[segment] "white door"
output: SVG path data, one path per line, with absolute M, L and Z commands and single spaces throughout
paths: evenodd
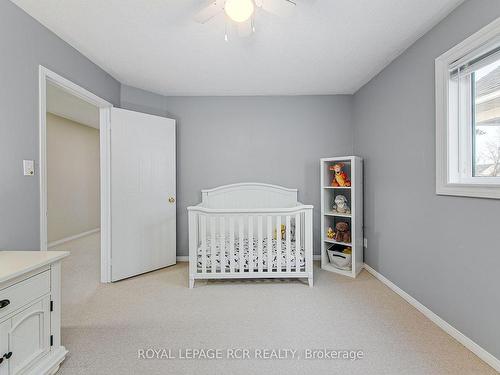
M 175 120 L 122 109 L 113 108 L 111 114 L 111 272 L 111 280 L 115 281 L 175 264 L 176 260 L 176 210 L 175 195 L 176 191 L 175 130 Z

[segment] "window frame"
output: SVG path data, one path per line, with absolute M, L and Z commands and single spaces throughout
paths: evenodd
M 456 113 L 454 121 L 453 115 L 450 111 L 450 67 L 461 61 L 465 61 L 481 54 L 490 49 L 500 41 L 500 17 L 465 40 L 440 56 L 435 61 L 436 126 L 436 195 L 447 195 L 500 199 L 500 177 L 487 177 L 473 176 L 472 154 L 474 145 L 472 131 L 474 124 L 460 125 Z

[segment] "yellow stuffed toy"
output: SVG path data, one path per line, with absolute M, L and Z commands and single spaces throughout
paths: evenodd
M 281 225 L 281 238 L 282 240 L 286 240 L 286 225 L 282 224 Z M 274 239 L 277 240 L 277 231 L 275 228 L 274 233 Z

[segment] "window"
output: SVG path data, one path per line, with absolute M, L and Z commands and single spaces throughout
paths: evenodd
M 456 195 L 500 199 L 500 18 L 436 59 L 436 194 Z
M 472 76 L 471 83 L 473 112 L 472 116 L 473 154 L 473 164 L 472 173 L 473 177 L 500 177 L 500 56 L 497 56 L 491 63 L 479 68 L 470 75 Z

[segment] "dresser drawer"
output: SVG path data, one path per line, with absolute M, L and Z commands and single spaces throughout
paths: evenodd
M 21 281 L 4 289 L 0 290 L 0 319 L 4 316 L 14 311 L 32 301 L 50 292 L 50 271 L 48 270 Z

